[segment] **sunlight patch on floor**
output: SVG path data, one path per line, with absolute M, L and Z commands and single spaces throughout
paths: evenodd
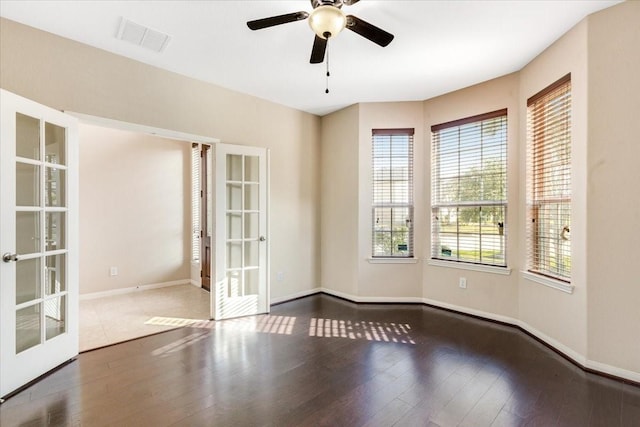
M 285 335 L 291 335 L 296 321 L 296 317 L 286 316 L 278 316 L 267 315 L 260 317 L 250 317 L 226 320 L 218 322 L 216 326 L 217 329 L 230 329 L 238 331 L 242 331 L 263 333 Z
M 409 344 L 416 344 L 409 334 L 411 329 L 410 324 L 367 321 L 358 321 L 316 318 L 312 318 L 309 330 L 309 336 L 316 337 L 359 339 L 364 339 L 370 341 L 387 342 Z
M 211 322 L 204 320 L 183 318 L 171 317 L 167 317 L 155 316 L 143 323 L 149 325 L 163 326 L 180 327 L 184 326 L 197 327 L 201 327 L 205 326 Z

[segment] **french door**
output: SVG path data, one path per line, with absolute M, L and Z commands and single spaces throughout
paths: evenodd
M 73 117 L 0 89 L 0 252 L 2 256 L 0 263 L 0 396 L 5 396 L 78 354 L 78 165 L 77 120 Z
M 267 178 L 268 154 L 267 150 L 262 148 L 221 144 L 215 144 L 215 187 L 216 191 L 215 232 L 216 249 L 215 254 L 215 289 L 211 292 L 213 313 L 212 317 L 217 320 L 235 317 L 265 313 L 269 312 L 267 206 L 268 186 Z

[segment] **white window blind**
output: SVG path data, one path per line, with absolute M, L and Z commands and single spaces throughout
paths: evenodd
M 192 231 L 192 238 L 191 255 L 192 261 L 199 261 L 200 255 L 200 202 L 201 191 L 200 174 L 200 146 L 196 143 L 192 144 L 191 157 L 191 187 Z
M 506 266 L 506 254 L 507 166 L 507 110 L 504 109 L 480 115 L 432 126 L 432 239 L 431 258 L 436 259 L 499 266 Z
M 568 74 L 531 98 L 527 102 L 527 162 L 528 236 L 528 271 L 568 282 L 571 277 L 571 249 L 570 238 L 571 216 L 571 78 Z
M 373 197 L 372 210 L 372 257 L 414 257 L 413 236 L 413 143 L 414 129 L 373 129 L 372 134 L 372 193 Z

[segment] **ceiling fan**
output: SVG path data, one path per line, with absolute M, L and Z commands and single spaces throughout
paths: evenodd
M 311 0 L 313 11 L 309 12 L 303 11 L 254 20 L 247 22 L 247 26 L 252 30 L 257 30 L 292 22 L 309 19 L 309 25 L 316 34 L 314 41 L 310 59 L 310 63 L 323 63 L 328 39 L 334 37 L 341 31 L 346 28 L 383 47 L 387 46 L 393 39 L 393 35 L 353 15 L 347 15 L 341 10 L 343 5 L 351 6 L 360 0 Z

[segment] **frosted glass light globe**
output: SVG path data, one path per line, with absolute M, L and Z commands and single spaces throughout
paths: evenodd
M 324 39 L 329 38 L 325 35 L 328 33 L 330 37 L 334 37 L 346 27 L 346 17 L 343 11 L 334 6 L 324 5 L 316 8 L 312 11 L 308 19 L 310 26 L 315 33 L 315 34 Z

